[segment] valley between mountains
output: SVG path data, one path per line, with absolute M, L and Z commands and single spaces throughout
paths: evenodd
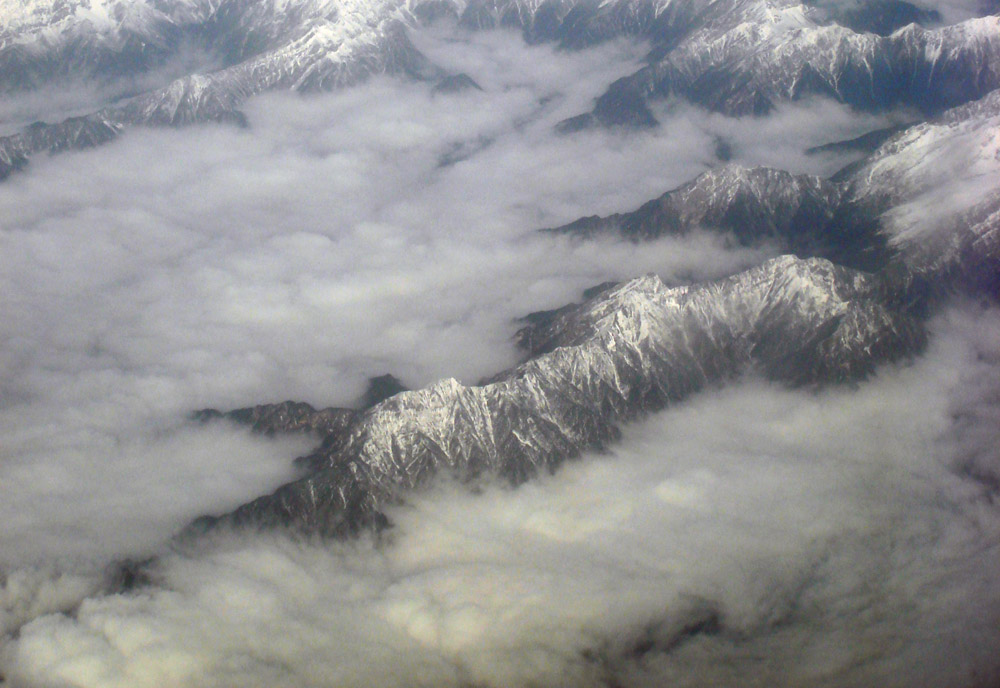
M 0 360 L 0 510 L 0 684 L 15 686 L 905 686 L 989 688 L 1000 681 L 1000 136 L 1000 9 L 992 2 L 725 0 L 494 1 L 0 0 L 0 279 L 4 290 Z

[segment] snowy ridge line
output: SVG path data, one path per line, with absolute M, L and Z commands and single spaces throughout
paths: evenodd
M 988 275 L 1000 262 L 1000 145 L 1000 88 L 978 100 L 949 110 L 933 120 L 915 125 L 892 136 L 867 157 L 829 179 L 761 167 L 751 168 L 729 165 L 713 169 L 630 212 L 601 217 L 589 216 L 547 231 L 588 236 L 610 232 L 638 242 L 700 229 L 726 232 L 744 246 L 775 240 L 786 250 L 801 256 L 822 256 L 837 263 L 871 271 L 891 267 L 927 278 L 965 272 L 975 286 L 995 287 Z
M 634 279 L 563 315 L 555 348 L 472 388 L 450 378 L 422 390 L 399 393 L 360 415 L 346 430 L 334 433 L 304 463 L 312 473 L 223 516 L 198 519 L 185 533 L 189 537 L 220 526 L 280 527 L 328 536 L 344 536 L 385 525 L 382 507 L 437 475 L 446 474 L 466 483 L 496 475 L 515 484 L 555 467 L 589 448 L 601 448 L 619 437 L 618 425 L 682 399 L 706 386 L 754 368 L 772 379 L 795 384 L 815 384 L 851 380 L 869 374 L 878 363 L 916 352 L 925 341 L 921 324 L 909 314 L 880 303 L 880 279 L 818 259 L 803 260 L 787 255 L 730 278 L 692 287 L 668 288 L 655 275 Z
M 23 165 L 35 153 L 101 143 L 115 130 L 134 125 L 174 125 L 210 121 L 246 122 L 238 108 L 251 96 L 270 90 L 326 90 L 351 84 L 377 72 L 403 74 L 419 79 L 438 80 L 447 76 L 411 45 L 407 31 L 444 14 L 456 18 L 464 28 L 515 27 L 531 42 L 553 41 L 579 48 L 624 34 L 652 41 L 651 65 L 615 83 L 589 113 L 567 121 L 564 130 L 596 125 L 652 126 L 656 122 L 645 103 L 648 98 L 678 95 L 713 110 L 733 114 L 764 113 L 779 101 L 814 94 L 827 95 L 857 107 L 877 109 L 905 102 L 932 113 L 979 97 L 1000 84 L 1000 18 L 989 16 L 933 30 L 912 25 L 887 36 L 861 32 L 832 23 L 820 10 L 789 0 L 741 0 L 735 3 L 706 0 L 622 0 L 593 4 L 567 0 L 539 2 L 377 2 L 317 0 L 291 4 L 281 0 L 147 3 L 78 1 L 63 3 L 36 2 L 18 11 L 10 1 L 0 7 L 0 16 L 13 16 L 0 40 L 0 91 L 18 92 L 67 79 L 134 77 L 162 69 L 194 46 L 207 54 L 200 65 L 168 84 L 145 91 L 125 104 L 109 105 L 91 115 L 42 126 L 49 130 L 0 138 L 0 179 Z
M 941 273 L 974 260 L 999 261 L 997 246 L 1000 229 L 996 216 L 1000 210 L 1000 99 L 1000 89 L 979 100 L 946 112 L 938 119 L 913 126 L 890 139 L 859 165 L 851 174 L 848 200 L 862 212 L 880 218 L 882 229 L 891 247 L 911 269 L 927 273 Z
M 586 237 L 602 234 L 617 234 L 632 241 L 648 241 L 670 234 L 683 234 L 700 228 L 729 233 L 741 245 L 753 245 L 768 241 L 779 241 L 783 249 L 797 255 L 826 257 L 838 263 L 869 269 L 876 268 L 875 257 L 859 255 L 864 250 L 846 252 L 847 237 L 843 227 L 831 227 L 845 195 L 846 185 L 811 175 L 794 175 L 786 171 L 763 167 L 748 168 L 735 164 L 728 164 L 704 172 L 693 180 L 667 192 L 632 211 L 603 217 L 595 216 L 580 218 L 563 226 L 541 230 L 545 232 L 563 233 Z
M 838 25 L 810 25 L 806 16 L 789 8 L 794 20 L 742 21 L 734 26 L 708 27 L 692 33 L 657 61 L 614 83 L 596 102 L 592 111 L 563 122 L 564 132 L 592 126 L 652 126 L 657 123 L 646 103 L 650 99 L 678 96 L 714 111 L 736 116 L 768 114 L 777 103 L 810 95 L 822 95 L 864 110 L 878 110 L 905 103 L 931 115 L 981 97 L 1000 86 L 1000 17 L 988 16 L 933 30 L 911 25 L 888 36 L 855 32 Z
M 71 118 L 57 124 L 38 123 L 18 134 L 0 138 L 0 179 L 21 168 L 37 153 L 84 148 L 108 142 L 129 126 L 178 126 L 202 122 L 222 122 L 245 126 L 246 120 L 239 108 L 250 97 L 269 90 L 282 89 L 301 91 L 327 90 L 354 84 L 375 73 L 403 73 L 419 79 L 444 78 L 445 74 L 431 65 L 411 44 L 402 23 L 395 19 L 386 19 L 365 39 L 332 44 L 331 36 L 321 31 L 312 32 L 295 43 L 223 70 L 205 75 L 193 74 L 176 80 L 166 87 L 135 97 L 122 105 L 105 108 L 92 115 Z

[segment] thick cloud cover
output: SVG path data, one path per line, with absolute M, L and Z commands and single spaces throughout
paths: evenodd
M 966 602 L 979 592 L 990 615 L 991 582 L 961 578 L 996 564 L 993 513 L 974 500 L 981 488 L 948 472 L 947 405 L 958 376 L 977 377 L 971 342 L 997 319 L 954 315 L 957 331 L 925 362 L 860 389 L 805 397 L 755 383 L 705 397 L 636 429 L 615 456 L 590 458 L 537 485 L 472 497 L 446 485 L 400 509 L 391 543 L 311 546 L 270 537 L 228 541 L 204 552 L 168 555 L 157 565 L 161 586 L 132 595 L 90 598 L 109 560 L 157 553 L 181 524 L 203 511 L 220 511 L 286 480 L 305 439 L 263 440 L 232 429 L 192 426 L 183 417 L 199 406 L 233 407 L 293 397 L 317 404 L 351 404 L 369 375 L 392 371 L 413 387 L 450 375 L 469 382 L 513 363 L 514 317 L 571 301 L 584 287 L 653 270 L 671 282 L 717 277 L 759 262 L 770 250 L 735 249 L 708 233 L 641 245 L 572 241 L 533 232 L 587 215 L 628 210 L 707 169 L 721 137 L 731 144 L 737 162 L 828 174 L 850 159 L 804 155 L 806 148 L 888 125 L 894 118 L 859 115 L 821 100 L 789 105 L 765 120 L 727 118 L 664 102 L 656 132 L 553 135 L 553 124 L 581 111 L 616 78 L 634 71 L 639 51 L 616 43 L 576 54 L 526 46 L 512 33 L 484 33 L 456 42 L 430 30 L 414 39 L 438 64 L 469 74 L 484 89 L 434 95 L 428 85 L 383 79 L 327 96 L 267 96 L 248 103 L 249 130 L 215 126 L 131 132 L 104 148 L 39 159 L 0 186 L 0 412 L 1 626 L 10 631 L 35 618 L 4 646 L 0 667 L 14 685 L 363 685 L 545 682 L 587 686 L 610 672 L 639 682 L 676 672 L 690 680 L 719 657 L 718 671 L 781 645 L 852 667 L 864 643 L 837 650 L 813 646 L 791 600 L 803 600 L 831 644 L 864 630 L 846 623 L 830 600 L 843 588 L 847 615 L 870 577 L 891 587 L 872 591 L 871 632 L 901 633 L 927 622 L 975 618 Z M 666 638 L 710 607 L 719 609 L 727 633 L 683 644 L 675 660 L 622 660 L 620 650 L 650 634 Z M 905 587 L 936 577 L 953 586 L 951 613 L 897 608 L 923 599 Z M 919 636 L 885 640 L 887 650 L 924 647 Z M 967 634 L 989 650 L 994 640 L 973 623 Z M 769 623 L 791 613 L 790 635 Z M 990 475 L 990 459 L 976 455 L 977 474 Z
M 168 555 L 157 566 L 158 586 L 138 593 L 87 599 L 72 617 L 46 616 L 29 623 L 5 650 L 5 665 L 14 683 L 93 686 L 734 685 L 991 686 L 1000 676 L 987 670 L 1000 648 L 1000 516 L 983 485 L 957 471 L 959 448 L 949 434 L 953 415 L 1000 391 L 1000 313 L 966 305 L 937 320 L 930 352 L 915 365 L 890 368 L 859 388 L 795 393 L 752 380 L 711 393 L 632 428 L 612 455 L 586 457 L 547 478 L 514 489 L 488 488 L 475 496 L 447 484 L 430 489 L 391 514 L 396 524 L 388 542 L 311 545 L 271 537 L 222 538 L 200 552 Z M 997 427 L 984 417 L 979 429 L 998 439 Z M 684 635 L 700 622 L 705 633 Z

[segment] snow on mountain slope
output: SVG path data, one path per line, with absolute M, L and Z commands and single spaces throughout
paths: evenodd
M 21 91 L 59 80 L 113 79 L 124 74 L 145 72 L 200 49 L 207 57 L 179 81 L 147 94 L 147 98 L 169 100 L 172 94 L 195 88 L 216 90 L 215 100 L 244 99 L 249 95 L 274 87 L 297 88 L 317 79 L 309 75 L 365 61 L 381 50 L 390 54 L 396 49 L 386 43 L 386 36 L 405 42 L 405 37 L 389 28 L 389 23 L 406 13 L 396 0 L 372 2 L 333 2 L 329 0 L 247 2 L 240 0 L 218 2 L 109 2 L 92 7 L 85 4 L 38 3 L 31 12 L 21 11 L 0 38 L 0 90 Z M 180 121 L 203 119 L 194 101 L 188 101 L 191 112 Z M 367 71 L 378 71 L 379 65 L 368 65 Z
M 184 27 L 170 18 L 164 20 L 169 31 L 157 33 L 162 26 L 147 25 L 148 32 L 131 36 L 123 24 L 95 24 L 77 12 L 65 27 L 56 21 L 57 29 L 43 28 L 31 34 L 36 40 L 25 47 L 10 40 L 0 43 L 0 72 L 14 79 L 0 88 L 15 89 L 54 79 L 69 67 L 78 79 L 100 75 L 108 62 L 113 70 L 121 63 L 132 64 L 136 60 L 124 53 L 130 44 L 145 52 L 158 42 L 164 45 L 163 54 L 150 61 L 158 63 L 185 49 L 184 36 L 192 36 L 229 67 L 192 73 L 90 115 L 38 126 L 0 139 L 0 179 L 23 165 L 35 153 L 103 143 L 129 125 L 177 125 L 206 121 L 245 122 L 239 107 L 251 96 L 272 89 L 308 90 L 327 89 L 352 83 L 373 73 L 404 72 L 421 79 L 441 76 L 410 43 L 396 2 L 368 2 L 338 3 L 323 1 L 291 5 L 280 1 L 259 3 L 224 2 L 207 12 L 182 12 L 185 22 L 195 14 L 200 22 Z M 80 129 L 101 133 L 81 140 Z M 172 39 L 162 38 L 172 32 L 181 32 Z M 88 33 L 84 40 L 75 37 L 78 32 Z M 138 65 L 139 72 L 149 65 Z
M 646 104 L 647 99 L 679 96 L 716 111 L 733 115 L 766 114 L 780 101 L 821 94 L 862 109 L 881 109 L 900 104 L 912 105 L 930 114 L 979 98 L 1000 85 L 1000 17 L 988 16 L 933 30 L 911 25 L 885 37 L 870 33 L 858 33 L 836 24 L 820 25 L 803 6 L 788 2 L 746 2 L 735 5 L 717 21 L 703 25 L 650 65 L 612 85 L 590 112 L 567 121 L 563 127 L 570 131 L 592 125 L 651 125 L 656 123 Z
M 601 295 L 546 324 L 552 346 L 520 366 L 472 388 L 450 378 L 425 389 L 397 394 L 356 418 L 346 429 L 331 434 L 317 451 L 302 461 L 312 473 L 221 518 L 207 517 L 193 524 L 190 535 L 221 524 L 288 527 L 331 535 L 345 535 L 383 524 L 382 505 L 442 472 L 468 482 L 484 475 L 500 475 L 516 484 L 619 436 L 618 424 L 682 399 L 707 385 L 755 367 L 772 378 L 800 384 L 850 380 L 869 373 L 877 363 L 906 355 L 920 348 L 924 337 L 919 322 L 880 300 L 880 280 L 818 259 L 805 261 L 787 255 L 720 282 L 669 289 L 655 276 L 640 277 Z
M 434 2 L 390 0 L 342 2 L 311 0 L 305 2 L 226 0 L 59 2 L 5 3 L 0 12 L 6 19 L 0 39 L 0 92 L 21 93 L 66 81 L 140 79 L 113 91 L 115 99 L 134 94 L 132 101 L 112 104 L 90 115 L 91 125 L 180 124 L 201 121 L 244 121 L 238 109 L 248 97 L 272 89 L 310 90 L 335 88 L 381 72 L 401 73 L 425 80 L 447 77 L 412 46 L 407 31 L 444 14 L 454 18 L 465 28 L 516 27 L 531 41 L 556 41 L 571 47 L 583 47 L 615 36 L 628 35 L 652 41 L 651 65 L 615 84 L 597 102 L 594 112 L 569 121 L 568 130 L 594 124 L 652 125 L 655 121 L 645 104 L 646 98 L 679 95 L 718 111 L 737 114 L 765 112 L 776 102 L 818 92 L 866 109 L 906 102 L 931 112 L 975 98 L 1000 84 L 1000 20 L 991 16 L 931 31 L 912 25 L 886 38 L 837 25 L 828 10 L 787 0 L 622 0 L 596 4 L 566 0 L 540 2 Z M 0 176 L 4 176 L 39 151 L 73 147 L 74 125 L 62 132 L 65 122 L 51 122 L 52 131 L 42 136 L 0 137 Z
M 732 165 L 712 170 L 630 212 L 603 217 L 586 217 L 550 231 L 578 234 L 617 233 L 632 240 L 645 240 L 705 228 L 730 233 L 743 245 L 772 241 L 801 256 L 824 256 L 839 263 L 874 270 L 884 268 L 895 260 L 909 272 L 940 277 L 951 270 L 966 274 L 990 290 L 990 275 L 1000 256 L 1000 93 L 997 89 L 981 99 L 943 113 L 939 118 L 907 128 L 889 139 L 864 160 L 837 174 L 833 180 L 763 168 L 749 169 Z
M 981 100 L 946 113 L 942 118 L 912 127 L 884 144 L 851 176 L 850 202 L 869 212 L 881 213 L 882 226 L 890 245 L 902 254 L 909 265 L 920 271 L 938 271 L 960 260 L 1000 258 L 1000 91 L 995 91 Z
M 706 228 L 730 234 L 739 244 L 750 245 L 773 242 L 798 255 L 829 257 L 849 265 L 871 267 L 871 259 L 854 254 L 867 248 L 844 233 L 829 231 L 842 197 L 842 185 L 811 175 L 797 175 L 765 167 L 747 168 L 736 165 L 725 165 L 704 173 L 694 180 L 651 201 L 634 211 L 603 217 L 587 217 L 548 231 L 586 236 L 602 233 L 618 233 L 632 241 L 650 240 L 668 234 L 683 234 L 697 229 Z

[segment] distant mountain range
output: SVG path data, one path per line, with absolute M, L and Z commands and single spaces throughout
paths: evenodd
M 1000 86 L 1000 17 L 988 15 L 951 26 L 936 27 L 937 15 L 900 0 L 881 0 L 846 9 L 839 3 L 798 3 L 788 0 L 620 0 L 602 3 L 553 0 L 542 2 L 355 1 L 307 0 L 302 2 L 230 0 L 221 1 L 41 0 L 5 4 L 0 12 L 0 93 L 15 94 L 86 79 L 108 85 L 109 101 L 103 107 L 58 121 L 36 122 L 21 132 L 0 138 L 0 178 L 23 166 L 33 154 L 101 144 L 132 125 L 175 125 L 207 121 L 246 122 L 240 109 L 248 97 L 270 90 L 321 91 L 354 83 L 374 73 L 394 73 L 435 82 L 456 78 L 431 62 L 414 47 L 407 32 L 424 23 L 448 18 L 466 31 L 499 26 L 519 28 L 531 42 L 555 42 L 567 48 L 583 48 L 617 36 L 629 36 L 651 42 L 646 67 L 614 83 L 589 112 L 562 123 L 565 132 L 593 125 L 654 126 L 656 121 L 647 104 L 650 99 L 677 96 L 726 114 L 765 113 L 777 103 L 819 93 L 860 108 L 879 109 L 905 103 L 932 114 L 982 96 Z

